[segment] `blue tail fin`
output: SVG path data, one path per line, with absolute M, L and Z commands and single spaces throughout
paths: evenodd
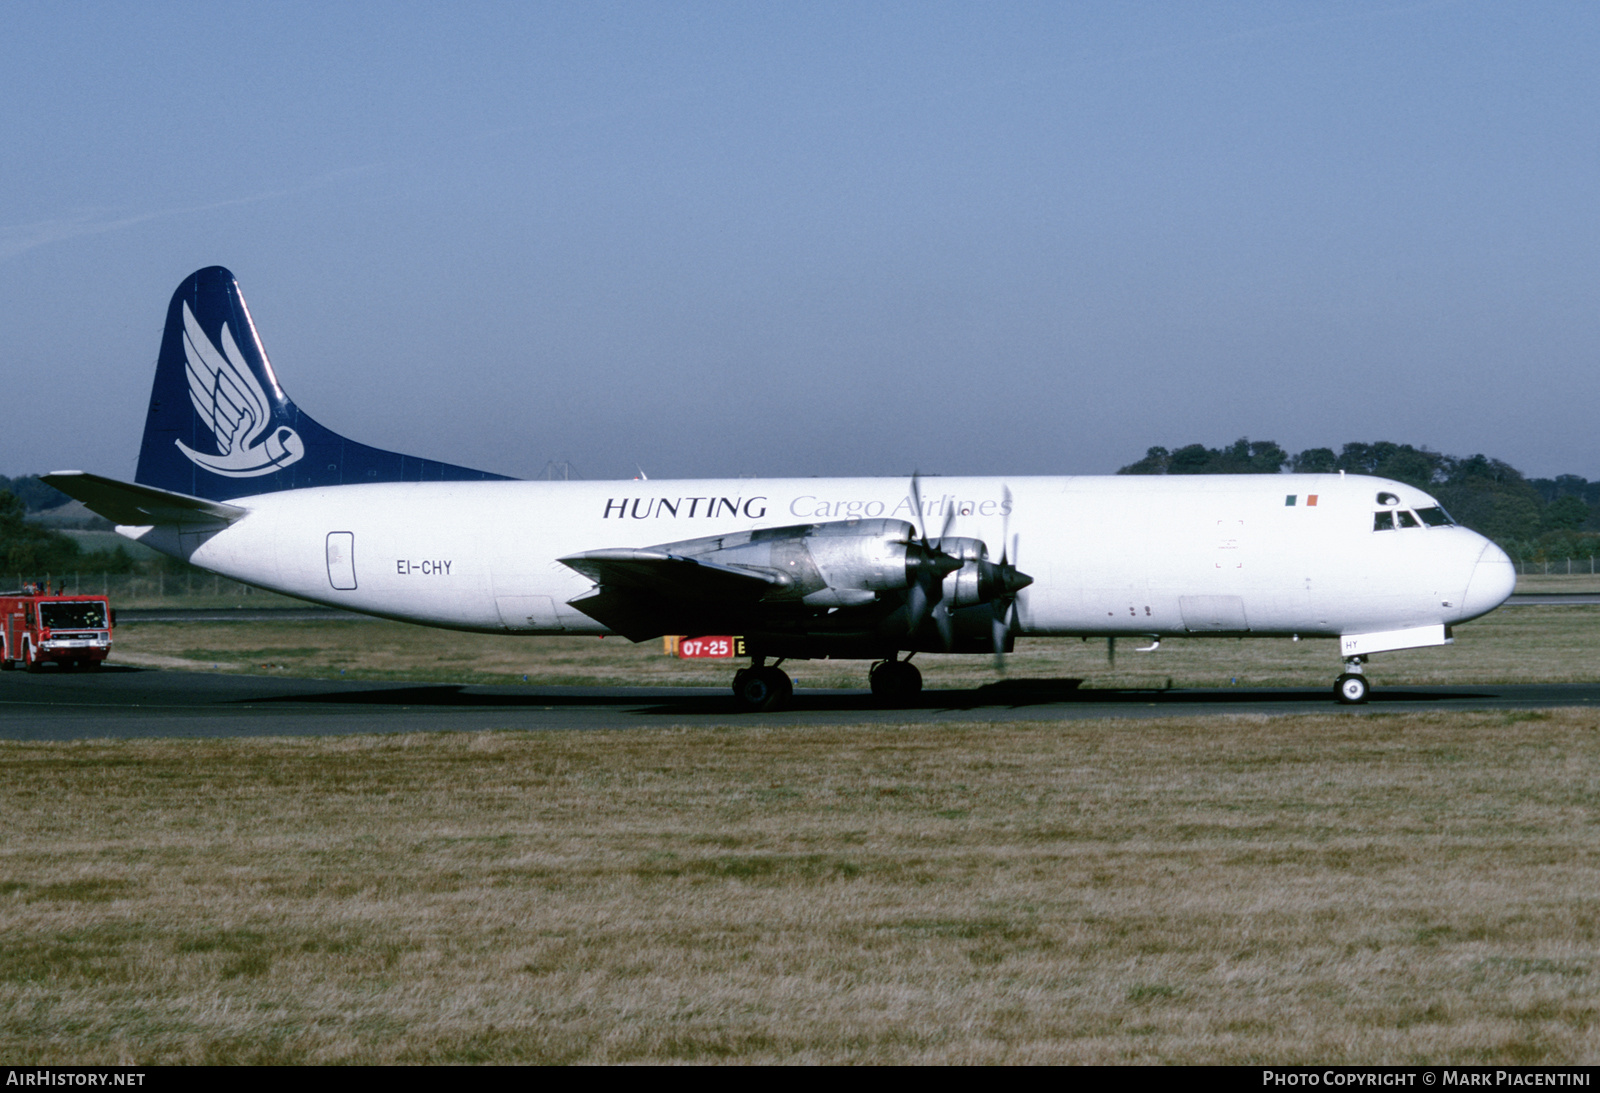
M 300 411 L 279 386 L 233 274 L 219 266 L 192 273 L 177 289 L 169 306 L 136 476 L 137 483 L 217 501 L 266 492 L 355 483 L 491 480 L 504 476 L 387 451 L 352 442 L 328 430 Z

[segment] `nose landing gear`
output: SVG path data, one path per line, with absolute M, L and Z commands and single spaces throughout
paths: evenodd
M 1337 678 L 1334 689 L 1335 697 L 1339 703 L 1349 705 L 1366 703 L 1370 696 L 1370 685 L 1364 675 L 1365 656 L 1346 657 L 1345 665 L 1346 671 Z

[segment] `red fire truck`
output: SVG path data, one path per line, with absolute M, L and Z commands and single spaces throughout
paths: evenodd
M 20 664 L 30 671 L 38 670 L 44 663 L 54 662 L 63 669 L 99 667 L 111 649 L 114 615 L 105 596 L 50 595 L 47 586 L 0 594 L 0 669 L 11 670 Z

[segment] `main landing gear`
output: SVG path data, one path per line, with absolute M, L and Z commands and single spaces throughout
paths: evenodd
M 777 666 L 765 666 L 765 657 L 755 657 L 751 667 L 740 669 L 735 673 L 732 689 L 741 706 L 752 712 L 765 712 L 775 710 L 787 705 L 793 695 L 793 684 L 791 678 Z
M 752 712 L 768 712 L 786 707 L 793 698 L 793 682 L 777 665 L 767 666 L 764 657 L 756 656 L 751 666 L 736 671 L 732 685 L 733 692 L 741 707 Z M 874 664 L 869 672 L 869 684 L 874 697 L 888 705 L 907 703 L 915 699 L 922 689 L 921 672 L 907 660 L 897 660 L 892 657 Z
M 888 704 L 908 701 L 915 698 L 922 690 L 922 679 L 920 671 L 907 660 L 899 661 L 892 657 L 887 660 L 877 663 L 869 671 L 869 685 L 874 696 Z
M 1365 677 L 1363 666 L 1366 660 L 1365 655 L 1346 658 L 1345 665 L 1346 671 L 1337 678 L 1334 689 L 1337 701 L 1342 704 L 1365 704 L 1370 696 L 1370 685 Z

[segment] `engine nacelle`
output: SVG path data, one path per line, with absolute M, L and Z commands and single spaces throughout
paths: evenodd
M 945 537 L 932 543 L 942 552 L 961 561 L 962 567 L 945 577 L 942 589 L 944 600 L 952 610 L 991 602 L 1001 597 L 1012 594 L 1031 583 L 1031 578 L 1019 573 L 1014 565 L 990 562 L 985 543 L 978 539 Z
M 985 602 L 983 572 L 988 563 L 986 543 L 974 538 L 957 538 L 948 536 L 933 542 L 938 549 L 961 562 L 960 568 L 944 577 L 942 591 L 944 601 L 952 610 Z

